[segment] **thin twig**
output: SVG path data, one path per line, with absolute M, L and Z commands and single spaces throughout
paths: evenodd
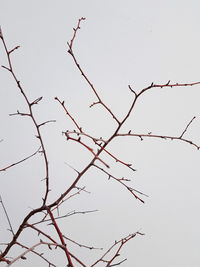
M 87 145 L 80 140 L 82 139 L 78 138 L 78 139 L 70 137 L 67 133 L 67 131 L 65 134 L 67 138 L 67 140 L 72 140 L 76 142 L 77 142 L 83 146 L 94 155 L 94 158 L 98 160 L 106 166 L 104 167 L 110 168 L 108 164 L 100 158 L 98 157 L 98 153 L 95 153 L 92 148 Z
M 86 211 L 72 211 L 67 213 L 67 214 L 60 216 L 55 217 L 55 220 L 57 220 L 61 219 L 75 215 L 80 215 L 80 214 L 84 215 L 90 213 L 96 212 L 99 210 L 90 210 Z M 31 224 L 33 225 L 36 225 L 47 222 L 52 222 L 51 219 L 43 219 L 37 222 Z
M 141 92 L 137 94 L 137 98 L 139 96 L 148 90 L 152 88 L 162 88 L 171 87 L 169 88 L 178 87 L 185 87 L 199 85 L 200 83 L 200 82 L 186 83 L 171 83 L 170 85 L 170 79 L 167 83 L 163 84 L 154 84 L 152 81 L 151 85 L 147 86 L 149 87 L 144 88 L 140 91 Z
M 101 138 L 97 138 L 93 137 L 90 135 L 83 132 L 71 131 L 67 131 L 63 133 L 67 136 L 67 137 L 71 135 L 69 134 L 74 134 L 78 136 L 78 137 L 83 136 L 87 137 L 93 140 L 93 142 L 101 148 L 102 147 L 102 143 L 104 144 L 108 141 L 106 141 Z M 133 171 L 137 171 L 135 169 L 131 167 L 133 165 L 129 163 L 127 163 L 121 160 L 114 155 L 106 149 L 104 147 L 103 151 L 106 153 L 111 157 L 117 162 L 122 163 L 120 164 L 124 165 L 129 168 Z M 81 140 L 79 139 L 77 140 L 79 141 Z M 97 142 L 102 142 L 100 143 Z M 78 139 L 74 139 L 76 140 Z
M 12 226 L 8 213 L 2 199 L 1 194 L 0 196 L 0 202 L 4 211 L 5 215 L 9 225 L 10 229 L 9 229 L 13 236 L 14 236 L 14 232 Z
M 56 221 L 52 212 L 51 213 L 51 209 L 47 207 L 47 210 L 54 226 L 59 237 L 62 244 L 64 248 L 65 253 L 67 258 L 69 267 L 74 267 L 73 263 L 72 262 L 70 254 L 64 240 L 63 235 L 60 230 Z
M 133 238 L 137 236 L 135 235 L 144 235 L 144 234 L 140 232 L 136 232 L 133 234 L 131 234 L 117 241 L 115 241 L 115 242 L 101 257 L 90 266 L 91 267 L 95 266 L 96 265 L 101 262 L 107 263 L 106 264 L 105 266 L 109 267 L 110 265 L 119 254 L 119 252 L 126 243 Z M 106 260 L 105 258 L 118 244 L 119 246 L 119 247 L 114 255 L 110 260 Z
M 70 49 L 72 49 L 74 40 L 75 40 L 77 32 L 80 28 L 80 26 L 81 22 L 85 20 L 86 18 L 85 17 L 81 17 L 78 21 L 76 28 L 73 28 L 74 32 L 74 33 L 71 40 L 70 41 L 69 43 L 68 41 L 68 45 Z
M 80 132 L 82 132 L 82 128 L 80 127 L 74 118 L 68 111 L 65 105 L 65 102 L 60 100 L 58 97 L 55 97 L 54 99 L 59 102 L 65 111 L 67 115 L 68 115 L 75 125 Z
M 64 238 L 69 241 L 80 247 L 87 248 L 85 249 L 94 250 L 92 249 L 97 250 L 103 250 L 103 248 L 99 248 L 91 246 L 86 246 L 88 245 L 81 244 L 78 242 L 71 239 L 70 238 L 63 235 Z
M 180 136 L 175 136 L 161 135 L 151 134 L 153 133 L 148 134 L 128 133 L 120 133 L 115 136 L 117 137 L 130 136 L 131 138 L 131 136 L 135 137 L 139 137 L 142 141 L 144 137 L 145 138 L 157 138 L 165 140 L 178 140 L 189 144 L 195 147 L 199 150 L 200 148 L 200 146 L 190 140 L 183 138 Z
M 44 253 L 39 253 L 36 251 L 32 250 L 29 252 L 31 252 L 38 256 L 48 263 L 49 265 L 49 267 L 51 266 L 56 267 L 56 265 L 55 265 L 44 257 L 43 254 Z M 18 242 L 16 242 L 16 245 L 22 246 L 20 247 L 27 249 L 25 250 L 30 250 L 28 249 L 30 248 Z M 50 247 L 52 244 L 53 243 L 48 243 L 48 247 Z
M 10 168 L 23 162 L 29 159 L 35 155 L 40 151 L 41 145 L 34 153 L 21 160 L 11 164 L 6 167 L 5 167 L 1 169 L 0 170 L 1 171 L 5 171 Z
M 188 129 L 188 128 L 196 117 L 194 116 L 187 125 L 184 130 L 180 136 L 180 138 L 182 138 L 184 134 L 185 134 Z
M 119 120 L 117 118 L 111 110 L 102 100 L 97 92 L 96 88 L 94 86 L 87 76 L 78 62 L 75 55 L 74 54 L 73 49 L 73 45 L 77 32 L 80 28 L 80 24 L 82 20 L 85 20 L 85 18 L 83 18 L 79 19 L 76 29 L 75 27 L 74 29 L 74 33 L 72 38 L 70 42 L 67 43 L 69 48 L 68 52 L 72 57 L 74 61 L 75 64 L 79 70 L 81 74 L 84 78 L 88 84 L 89 85 L 96 96 L 98 100 L 99 101 L 94 104 L 100 103 L 108 112 L 119 125 Z
M 143 195 L 147 197 L 149 196 L 145 194 L 140 191 L 137 190 L 130 187 L 125 184 L 125 180 L 126 182 L 127 180 L 123 178 L 117 178 L 112 175 L 106 171 L 102 168 L 97 165 L 94 164 L 93 166 L 100 170 L 106 174 L 107 174 L 109 179 L 111 178 L 123 185 L 134 197 L 143 203 L 145 203 L 144 200 L 139 197 L 136 193 Z
M 31 247 L 27 249 L 22 253 L 14 259 L 11 261 L 9 261 L 11 262 L 7 265 L 10 266 L 18 260 L 25 257 L 26 254 L 30 252 L 33 252 L 35 248 L 41 245 L 56 246 L 58 246 L 58 244 L 54 243 L 50 243 L 41 241 Z
M 1 66 L 10 72 L 14 80 L 24 99 L 28 107 L 29 113 L 23 113 L 17 112 L 18 115 L 23 115 L 30 116 L 31 119 L 35 127 L 37 134 L 36 136 L 39 140 L 42 149 L 45 167 L 45 171 L 46 173 L 45 177 L 46 185 L 45 192 L 43 200 L 43 204 L 45 205 L 47 200 L 48 194 L 50 190 L 49 187 L 49 170 L 47 154 L 45 149 L 43 139 L 40 131 L 40 127 L 37 122 L 34 114 L 32 109 L 34 104 L 36 104 L 43 98 L 41 97 L 40 97 L 33 101 L 30 101 L 27 96 L 27 95 L 15 73 L 14 69 L 12 64 L 11 57 L 10 57 L 13 51 L 14 51 L 19 47 L 16 47 L 13 49 L 9 51 L 7 47 L 6 43 L 3 36 L 2 29 L 0 32 L 0 37 L 2 41 L 5 52 L 7 56 L 8 66 L 9 67 Z

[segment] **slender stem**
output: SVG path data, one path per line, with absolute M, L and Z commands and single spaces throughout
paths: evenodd
M 12 226 L 8 213 L 3 202 L 1 195 L 0 196 L 0 202 L 4 211 L 5 215 L 9 225 L 10 229 L 11 232 L 14 237 L 14 232 Z
M 69 267 L 74 267 L 73 263 L 72 262 L 71 257 L 66 245 L 62 234 L 54 217 L 52 211 L 51 213 L 51 209 L 47 207 L 47 210 L 49 214 L 53 224 L 56 230 L 62 244 L 64 248 L 64 250 L 66 254 L 68 261 Z

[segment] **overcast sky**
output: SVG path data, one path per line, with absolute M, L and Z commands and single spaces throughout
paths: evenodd
M 187 1 L 106 0 L 61 1 L 43 0 L 28 1 L 22 0 L 10 1 L 0 0 L 0 23 L 6 40 L 10 48 L 21 45 L 12 58 L 18 76 L 31 100 L 43 96 L 41 103 L 34 109 L 38 121 L 56 119 L 56 123 L 47 125 L 42 131 L 49 156 L 51 183 L 51 199 L 55 199 L 74 178 L 76 174 L 67 164 L 81 171 L 91 156 L 81 147 L 65 140 L 62 131 L 75 129 L 54 98 L 56 96 L 66 101 L 68 108 L 85 130 L 95 136 L 107 138 L 113 131 L 115 124 L 106 112 L 98 105 L 90 109 L 89 105 L 95 101 L 95 96 L 81 76 L 67 51 L 67 43 L 79 18 L 86 17 L 75 41 L 74 50 L 80 63 L 104 100 L 117 116 L 122 118 L 130 106 L 133 96 L 128 88 L 129 83 L 137 92 L 154 82 L 163 84 L 170 80 L 174 83 L 187 83 L 200 81 L 199 71 L 200 53 L 199 18 L 200 2 L 195 0 Z M 150 196 L 144 197 L 145 205 L 136 200 L 120 185 L 108 180 L 106 176 L 94 169 L 82 178 L 79 186 L 84 186 L 92 194 L 83 194 L 68 202 L 63 213 L 75 210 L 79 211 L 98 209 L 97 213 L 78 215 L 59 221 L 61 228 L 70 238 L 92 246 L 108 248 L 114 241 L 140 229 L 146 236 L 140 236 L 129 242 L 122 252 L 122 258 L 129 259 L 121 266 L 128 267 L 174 267 L 198 267 L 200 263 L 199 245 L 200 235 L 199 194 L 200 152 L 188 144 L 178 141 L 167 141 L 150 138 L 142 141 L 129 137 L 113 142 L 109 148 L 124 161 L 131 162 L 138 171 L 133 173 L 105 157 L 113 167 L 113 173 L 118 176 L 125 176 L 131 179 L 130 185 Z M 200 87 L 154 89 L 147 92 L 139 101 L 134 112 L 122 129 L 145 134 L 149 132 L 164 135 L 180 135 L 190 120 L 196 116 L 185 137 L 200 145 L 200 110 L 199 106 Z M 27 111 L 23 99 L 8 72 L 1 68 L 0 73 L 0 116 L 1 126 L 0 137 L 1 157 L 0 168 L 34 152 L 39 147 L 31 122 L 26 118 L 8 115 L 17 111 Z M 43 162 L 39 156 L 1 174 L 0 192 L 8 211 L 13 226 L 16 231 L 23 218 L 31 209 L 39 206 L 44 192 L 44 184 L 41 180 L 44 174 Z M 10 235 L 3 211 L 0 208 L 0 242 L 8 242 Z M 27 261 L 15 263 L 15 267 L 45 266 L 41 260 L 29 254 Z M 79 253 L 81 259 L 89 265 L 99 252 L 93 256 L 92 251 L 86 251 L 82 249 Z M 59 257 L 52 257 L 58 267 L 65 266 L 61 252 Z M 36 242 L 31 233 L 21 237 L 30 244 Z M 0 54 L 0 65 L 7 65 L 6 59 L 1 45 Z

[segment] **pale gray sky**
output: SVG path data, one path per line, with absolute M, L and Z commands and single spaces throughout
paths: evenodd
M 96 100 L 91 90 L 82 78 L 67 51 L 67 42 L 72 35 L 72 29 L 80 17 L 86 17 L 74 45 L 74 50 L 81 64 L 102 97 L 118 116 L 122 118 L 132 101 L 132 96 L 128 88 L 128 83 L 137 91 L 153 83 L 165 83 L 169 80 L 182 83 L 200 81 L 199 71 L 200 53 L 199 18 L 200 1 L 147 1 L 123 0 L 80 1 L 24 0 L 10 1 L 0 0 L 0 24 L 10 48 L 17 45 L 21 46 L 12 57 L 19 78 L 30 98 L 34 99 L 43 95 L 43 102 L 34 108 L 39 121 L 57 119 L 57 123 L 46 126 L 42 131 L 49 156 L 51 179 L 52 199 L 59 195 L 76 175 L 64 162 L 80 170 L 91 156 L 76 144 L 66 142 L 61 132 L 74 127 L 54 98 L 56 96 L 65 100 L 72 114 L 77 118 L 84 129 L 96 136 L 109 136 L 115 124 L 101 107 L 88 108 L 90 104 Z M 106 248 L 116 240 L 140 229 L 146 235 L 134 239 L 125 246 L 121 254 L 122 258 L 129 258 L 122 266 L 127 267 L 200 267 L 199 245 L 200 235 L 199 194 L 200 152 L 189 145 L 181 142 L 146 139 L 142 142 L 138 139 L 130 138 L 121 138 L 109 147 L 126 162 L 132 162 L 137 170 L 134 174 L 118 165 L 113 168 L 113 173 L 119 176 L 127 176 L 132 179 L 131 185 L 149 195 L 144 205 L 137 201 L 121 186 L 108 180 L 106 176 L 96 170 L 90 171 L 82 180 L 80 185 L 85 185 L 90 194 L 83 194 L 68 202 L 63 213 L 73 210 L 99 210 L 97 214 L 79 215 L 58 222 L 60 226 L 70 238 L 89 245 Z M 197 117 L 185 136 L 200 145 L 200 111 L 199 106 L 200 86 L 184 88 L 154 89 L 146 93 L 138 103 L 134 113 L 129 119 L 123 129 L 143 133 L 149 132 L 166 135 L 179 135 L 193 116 Z M 33 152 L 39 147 L 30 122 L 27 118 L 17 117 L 9 117 L 8 114 L 26 110 L 24 102 L 9 74 L 1 68 L 0 73 L 1 88 L 0 92 L 1 110 L 0 114 L 1 128 L 0 136 L 1 156 L 0 168 Z M 38 156 L 33 159 L 2 174 L 0 190 L 15 230 L 29 211 L 41 204 L 45 185 L 40 181 L 44 174 L 42 159 Z M 0 222 L 0 242 L 9 241 L 8 225 L 1 209 Z M 27 260 L 16 263 L 15 267 L 45 266 L 41 260 L 29 254 Z M 81 259 L 88 264 L 99 255 L 89 251 L 76 249 Z M 64 267 L 64 255 L 53 253 L 49 255 L 58 267 Z M 32 232 L 21 237 L 32 245 L 37 238 L 32 239 Z M 6 65 L 6 58 L 0 47 L 0 65 Z

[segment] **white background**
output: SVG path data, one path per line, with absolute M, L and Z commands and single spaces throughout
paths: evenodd
M 101 106 L 95 106 L 91 110 L 88 106 L 96 100 L 91 90 L 81 76 L 67 51 L 67 42 L 71 37 L 78 18 L 85 17 L 74 45 L 74 51 L 80 63 L 104 100 L 118 117 L 122 118 L 130 106 L 133 96 L 128 89 L 129 83 L 137 92 L 153 82 L 165 84 L 168 80 L 183 83 L 199 81 L 200 44 L 199 29 L 199 1 L 138 1 L 134 0 L 68 1 L 26 1 L 22 0 L 10 1 L 0 0 L 0 16 L 2 31 L 10 48 L 20 44 L 20 49 L 16 50 L 12 57 L 16 72 L 29 98 L 33 100 L 42 95 L 44 99 L 34 109 L 38 122 L 55 118 L 57 122 L 45 126 L 42 130 L 47 152 L 49 156 L 51 192 L 49 201 L 58 197 L 77 175 L 66 163 L 81 171 L 91 157 L 80 145 L 65 141 L 62 131 L 75 129 L 54 98 L 56 96 L 65 101 L 69 110 L 79 122 L 83 129 L 97 137 L 108 137 L 113 131 L 115 123 Z M 146 234 L 138 237 L 126 244 L 119 259 L 129 259 L 121 266 L 132 267 L 196 267 L 200 266 L 199 241 L 200 237 L 199 194 L 199 167 L 200 151 L 185 143 L 152 139 L 146 139 L 141 142 L 139 138 L 119 138 L 109 147 L 117 156 L 127 162 L 132 162 L 137 171 L 133 173 L 106 157 L 116 176 L 124 176 L 132 179 L 130 185 L 149 195 L 143 204 L 133 198 L 131 194 L 114 181 L 109 181 L 105 175 L 94 169 L 84 176 L 79 185 L 85 187 L 91 194 L 82 194 L 68 201 L 62 210 L 62 214 L 75 210 L 79 211 L 98 209 L 98 212 L 85 215 L 76 215 L 59 221 L 59 226 L 68 237 L 88 245 L 107 248 L 115 241 L 138 230 Z M 124 132 L 130 130 L 139 133 L 151 133 L 167 135 L 179 135 L 193 116 L 197 117 L 188 130 L 186 137 L 200 145 L 199 108 L 200 86 L 195 87 L 155 89 L 150 90 L 139 100 L 135 110 L 123 128 Z M 0 168 L 19 160 L 35 151 L 39 146 L 31 121 L 27 118 L 8 115 L 17 111 L 26 112 L 27 108 L 9 73 L 1 68 L 0 75 L 0 120 L 1 124 L 0 139 L 4 139 L 0 144 Z M 1 174 L 0 192 L 10 217 L 14 230 L 18 228 L 23 218 L 31 209 L 40 206 L 44 190 L 44 167 L 42 159 L 39 155 L 32 159 Z M 89 266 L 103 252 L 80 249 L 73 246 L 72 250 Z M 3 211 L 1 208 L 0 223 L 0 242 L 8 242 L 11 237 Z M 17 262 L 14 266 L 47 266 L 41 259 L 29 254 L 26 261 Z M 65 266 L 64 255 L 57 250 L 48 255 L 58 267 Z M 36 235 L 29 231 L 19 239 L 31 246 L 38 240 Z M 2 46 L 0 47 L 0 65 L 8 64 Z M 13 250 L 13 255 L 18 255 L 18 250 Z

